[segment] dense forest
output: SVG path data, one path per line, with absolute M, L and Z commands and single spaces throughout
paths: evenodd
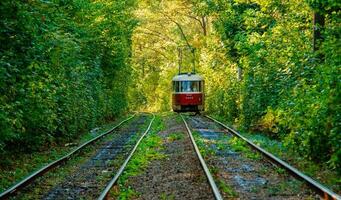
M 206 110 L 210 113 L 219 116 L 240 129 L 252 132 L 261 132 L 282 142 L 291 149 L 307 159 L 326 163 L 330 169 L 341 169 L 341 78 L 340 3 L 336 1 L 314 0 L 178 0 L 166 1 L 142 0 L 138 1 L 84 0 L 19 1 L 1 0 L 0 5 L 0 66 L 0 126 L 0 156 L 14 150 L 37 151 L 45 148 L 52 143 L 69 140 L 83 132 L 95 127 L 125 111 L 131 110 L 170 111 L 171 78 L 178 72 L 178 49 L 185 47 L 194 51 L 194 55 L 184 52 L 183 71 L 191 71 L 193 67 L 189 60 L 193 59 L 197 71 L 206 78 Z M 323 22 L 314 28 L 322 33 L 313 45 L 313 13 L 323 18 Z
M 136 16 L 140 22 L 133 35 L 133 55 L 132 59 L 133 81 L 130 93 L 130 106 L 137 107 L 144 105 L 152 111 L 170 110 L 170 80 L 178 71 L 178 49 L 186 46 L 195 50 L 195 66 L 198 72 L 206 78 L 206 110 L 210 113 L 223 117 L 227 122 L 243 130 L 254 132 L 261 132 L 284 143 L 288 148 L 306 158 L 318 162 L 326 162 L 330 168 L 337 169 L 341 167 L 341 126 L 340 82 L 341 78 L 340 67 L 340 4 L 335 1 L 299 0 L 286 1 L 280 0 L 202 0 L 182 1 L 140 1 Z M 315 29 L 322 34 L 313 45 L 313 17 L 314 13 L 323 18 L 323 23 L 315 25 Z M 188 60 L 191 54 L 186 53 L 182 72 L 192 71 L 193 67 Z
M 104 121 L 112 118 L 127 108 L 127 99 L 126 90 L 130 76 L 131 38 L 132 32 L 137 23 L 136 19 L 131 15 L 135 5 L 135 1 L 116 1 L 106 0 L 98 1 L 82 0 L 78 1 L 66 0 L 44 1 L 23 1 L 1 0 L 0 5 L 0 25 L 1 31 L 0 44 L 0 88 L 1 92 L 0 101 L 0 149 L 1 155 L 11 149 L 16 150 L 35 151 L 43 148 L 49 144 L 74 137 L 85 130 L 92 128 Z

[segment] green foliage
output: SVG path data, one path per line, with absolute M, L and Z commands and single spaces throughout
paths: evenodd
M 131 188 L 125 188 L 127 189 L 122 189 L 124 190 L 120 191 L 119 198 L 117 199 L 122 200 L 127 200 L 136 198 L 138 195 L 138 193 Z
M 322 12 L 323 13 L 327 13 L 333 11 L 337 11 L 341 7 L 341 3 L 340 1 L 330 0 L 306 0 L 307 3 L 316 11 Z
M 154 134 L 150 135 L 149 134 L 139 146 L 138 150 L 134 156 L 130 161 L 125 170 L 124 175 L 122 175 L 122 183 L 124 183 L 127 178 L 133 176 L 135 176 L 141 173 L 143 169 L 145 169 L 151 161 L 156 159 L 160 159 L 164 157 L 164 155 L 159 152 L 158 149 L 162 142 L 162 139 L 158 136 Z
M 341 168 L 340 99 L 340 74 L 339 70 L 341 61 L 340 53 L 340 19 L 339 2 L 318 0 L 294 1 L 236 0 L 226 1 L 216 0 L 212 1 L 196 0 L 195 12 L 215 16 L 213 23 L 214 28 L 223 44 L 226 59 L 224 67 L 218 68 L 213 65 L 208 66 L 214 70 L 205 70 L 205 76 L 213 79 L 223 72 L 225 77 L 212 81 L 208 87 L 207 104 L 208 110 L 223 117 L 230 123 L 236 124 L 245 129 L 265 132 L 273 137 L 282 139 L 288 148 L 309 159 L 319 162 L 328 161 L 329 167 L 336 169 Z M 312 52 L 312 12 L 321 12 L 325 17 L 326 24 L 323 33 L 323 40 L 319 52 Z M 240 80 L 232 78 L 237 76 L 238 67 L 242 73 Z M 324 60 L 316 59 L 318 54 L 324 55 Z
M 246 146 L 246 142 L 236 137 L 233 137 L 229 142 L 229 143 L 234 151 L 240 152 L 244 152 L 247 151 L 248 147 Z
M 102 121 L 113 117 L 127 108 L 126 88 L 129 82 L 129 59 L 131 55 L 131 35 L 136 22 L 131 13 L 134 6 L 134 1 L 123 1 L 113 3 L 109 0 L 97 1 L 61 1 L 57 0 L 49 1 L 15 1 L 5 0 L 0 3 L 1 18 L 0 23 L 1 34 L 0 39 L 1 46 L 0 51 L 0 123 L 1 127 L 0 136 L 0 151 L 4 152 L 13 149 L 35 150 L 43 148 L 48 144 L 60 139 L 68 139 L 76 136 L 81 131 L 96 126 Z

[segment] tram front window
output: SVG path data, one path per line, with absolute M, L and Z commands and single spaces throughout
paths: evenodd
M 201 91 L 201 87 L 199 86 L 201 86 L 200 81 L 182 81 L 181 84 L 181 92 L 197 92 Z

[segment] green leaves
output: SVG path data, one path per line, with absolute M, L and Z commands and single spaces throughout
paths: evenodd
M 272 136 L 283 140 L 292 149 L 303 156 L 316 161 L 329 160 L 329 166 L 334 168 L 341 166 L 340 151 L 340 132 L 340 87 L 340 74 L 339 70 L 340 62 L 340 13 L 336 8 L 341 6 L 335 1 L 308 0 L 304 1 L 272 1 L 258 0 L 246 1 L 242 0 L 224 1 L 202 1 L 206 6 L 198 5 L 199 10 L 203 8 L 215 18 L 213 22 L 215 30 L 220 36 L 224 49 L 227 61 L 225 67 L 230 70 L 215 72 L 205 70 L 205 75 L 209 80 L 218 77 L 220 73 L 226 73 L 222 81 L 208 81 L 207 104 L 209 110 L 223 116 L 231 123 L 250 130 L 261 131 Z M 326 27 L 323 37 L 322 49 L 317 53 L 325 55 L 325 62 L 320 64 L 312 50 L 312 14 L 313 10 L 326 14 Z M 232 80 L 238 70 L 243 72 L 241 80 Z
M 131 35 L 136 23 L 132 11 L 135 1 L 126 1 L 114 2 L 107 0 L 94 2 L 90 1 L 40 1 L 18 2 L 3 0 L 0 5 L 1 15 L 0 22 L 1 34 L 0 40 L 1 44 L 0 51 L 0 84 L 1 88 L 0 103 L 1 117 L 0 149 L 7 151 L 20 147 L 26 150 L 38 150 L 53 140 L 70 139 L 78 135 L 81 131 L 95 126 L 104 120 L 110 118 L 127 109 L 126 88 L 129 82 L 129 59 L 131 55 Z

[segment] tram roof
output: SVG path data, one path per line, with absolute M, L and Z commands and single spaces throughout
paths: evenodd
M 182 74 L 174 76 L 172 80 L 175 81 L 202 81 L 203 79 L 202 77 L 196 74 L 189 73 L 187 74 Z

